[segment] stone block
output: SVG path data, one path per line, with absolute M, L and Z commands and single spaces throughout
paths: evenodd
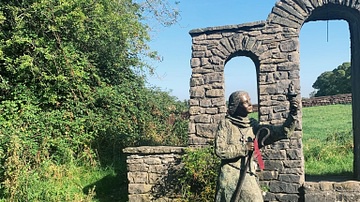
M 300 185 L 295 183 L 288 183 L 277 181 L 273 181 L 269 183 L 270 187 L 270 191 L 274 193 L 284 193 L 295 194 L 299 193 L 299 191 Z
M 192 39 L 192 43 L 193 43 L 205 40 L 206 38 L 207 40 L 207 35 L 205 34 L 199 34 L 201 35 L 193 36 Z
M 321 191 L 333 191 L 334 189 L 333 182 L 328 182 L 324 181 L 326 182 L 321 182 L 319 183 L 319 187 Z
M 215 133 L 217 129 L 218 126 L 215 124 L 197 124 L 196 127 L 196 131 L 198 136 L 203 137 L 209 138 L 213 138 L 215 137 Z
M 207 39 L 209 40 L 216 39 L 221 39 L 222 37 L 222 35 L 217 33 L 215 34 L 211 34 L 207 35 Z
M 222 89 L 210 89 L 212 90 L 207 90 L 205 94 L 207 98 L 208 97 L 212 98 L 215 97 L 223 97 L 224 95 L 224 90 Z
M 168 170 L 168 166 L 166 165 L 153 165 L 149 167 L 149 172 L 154 173 L 162 174 L 166 174 Z
M 225 115 L 223 114 L 227 112 L 227 110 L 226 106 L 220 106 L 219 109 L 219 113 Z
M 202 114 L 204 112 L 204 108 L 196 106 L 190 106 L 189 110 L 189 114 L 192 115 Z
M 270 148 L 274 150 L 281 150 L 288 149 L 289 147 L 289 143 L 288 141 L 284 141 L 287 139 L 283 140 L 281 140 L 275 143 L 270 145 Z
M 194 118 L 194 122 L 197 123 L 210 123 L 211 117 L 210 115 L 205 114 L 201 114 L 199 115 L 195 115 Z
M 243 34 L 236 34 L 229 40 L 233 41 L 230 43 L 234 44 L 235 48 L 234 46 L 235 50 L 242 50 L 242 45 L 241 41 L 243 40 L 244 36 Z
M 287 151 L 286 149 L 288 159 L 292 160 L 296 160 L 301 159 L 301 151 L 297 149 L 288 149 Z
M 233 48 L 230 43 L 228 39 L 229 38 L 224 38 L 220 40 L 220 44 L 224 47 L 220 48 L 225 50 L 220 50 L 222 51 L 226 50 L 227 55 L 229 55 L 229 53 L 233 53 L 234 52 Z
M 138 194 L 134 195 L 129 195 L 129 201 L 127 202 L 146 202 L 150 201 L 150 195 L 148 194 Z
M 211 56 L 213 57 L 210 57 L 209 61 L 211 64 L 218 65 L 223 65 L 224 63 L 224 59 L 220 58 L 222 57 L 215 56 Z
M 300 196 L 297 194 L 276 194 L 275 196 L 277 200 L 275 201 L 288 202 L 292 202 L 299 201 Z
M 301 160 L 288 160 L 284 161 L 284 167 L 287 168 L 301 168 L 303 163 L 302 162 Z
M 274 180 L 278 179 L 278 171 L 262 171 L 257 175 L 259 175 L 259 179 L 262 180 Z
M 266 150 L 266 152 L 263 152 L 263 155 L 264 159 L 271 160 L 284 160 L 286 156 L 286 152 L 283 150 Z
M 211 52 L 213 56 L 218 56 L 222 59 L 226 59 L 227 57 L 228 56 L 224 54 L 224 53 L 217 49 L 212 49 Z
M 300 66 L 296 63 L 282 63 L 284 64 L 280 64 L 277 66 L 277 70 L 280 71 L 288 71 L 293 70 L 297 70 L 300 68 L 297 66 Z
M 194 134 L 190 134 L 189 136 L 188 143 L 190 145 L 206 145 L 207 143 L 207 139 L 202 137 L 200 137 Z
M 200 107 L 211 107 L 211 99 L 201 99 L 200 102 Z
M 148 170 L 149 166 L 146 164 L 128 164 L 127 169 L 128 167 L 128 172 L 146 172 Z
M 295 174 L 279 174 L 279 180 L 283 182 L 295 183 L 299 183 L 300 179 L 300 176 Z
M 188 133 L 191 134 L 195 134 L 196 132 L 196 126 L 195 128 L 196 124 L 194 122 L 190 122 L 188 125 Z
M 222 97 L 218 98 L 212 98 L 211 100 L 213 108 L 214 107 L 221 107 L 225 106 L 226 103 L 225 98 L 226 97 Z
M 127 177 L 128 179 L 130 184 L 144 184 L 148 183 L 148 173 L 146 172 L 129 172 L 127 173 Z
M 277 5 L 285 10 L 289 13 L 290 13 L 297 18 L 301 20 L 304 20 L 304 16 L 302 15 L 295 9 L 291 6 L 287 5 L 289 4 L 282 3 L 281 3 L 277 4 Z
M 336 198 L 336 194 L 331 192 L 320 192 L 318 193 L 306 193 L 305 196 L 305 201 L 308 202 L 322 202 L 324 201 L 329 202 L 333 202 L 337 201 Z
M 278 112 L 283 112 L 287 110 L 287 106 L 285 106 L 279 105 L 281 106 L 276 106 L 273 108 L 273 112 L 277 113 Z
M 219 109 L 217 108 L 206 108 L 205 111 L 206 114 L 214 115 L 219 113 Z
M 190 81 L 190 86 L 193 87 L 200 86 L 204 84 L 204 82 L 203 78 L 198 78 L 194 77 L 196 78 L 191 78 Z
M 205 57 L 205 53 L 206 55 L 205 51 L 193 51 L 192 53 L 192 57 L 195 58 L 200 58 Z
M 270 114 L 271 110 L 271 108 L 269 107 L 262 107 L 260 108 L 260 112 L 263 116 L 264 115 Z
M 190 90 L 190 98 L 203 98 L 205 95 L 205 89 L 202 87 L 191 87 Z
M 204 78 L 205 84 L 209 84 L 217 82 L 222 82 L 224 81 L 223 74 L 224 73 L 215 72 L 217 73 L 209 73 L 204 75 Z
M 264 160 L 265 170 L 281 171 L 284 169 L 282 161 L 278 160 Z
M 304 191 L 306 194 L 312 192 L 316 191 L 320 189 L 320 184 L 316 182 L 306 182 L 303 187 L 304 189 Z
M 146 184 L 129 184 L 128 186 L 128 190 L 129 194 L 145 194 L 150 193 L 151 189 L 152 189 L 152 185 Z
M 358 192 L 348 192 L 346 193 L 340 193 L 336 194 L 336 201 L 355 202 L 356 200 L 356 202 L 360 201 L 360 193 Z
M 210 64 L 209 58 L 207 58 L 209 56 L 206 55 L 206 58 L 202 58 L 201 59 L 201 66 L 206 66 Z
M 161 174 L 153 173 L 149 173 L 148 178 L 149 185 L 150 184 L 157 184 L 162 182 L 166 176 L 165 176 Z
M 262 67 L 260 68 L 262 72 L 268 72 L 266 73 L 271 72 L 275 72 L 276 70 L 276 65 L 272 64 L 265 64 L 260 66 Z
M 161 160 L 158 158 L 144 158 L 144 163 L 150 165 L 160 165 L 161 164 Z
M 192 68 L 199 67 L 201 63 L 199 58 L 193 58 L 190 60 L 190 64 Z
M 200 99 L 190 99 L 189 101 L 189 105 L 192 106 L 199 106 L 200 101 L 198 100 Z
M 345 181 L 347 182 L 338 183 L 334 183 L 334 185 L 333 186 L 336 191 L 349 191 L 360 192 L 360 186 L 359 182 L 351 181 Z
M 130 164 L 142 164 L 143 163 L 143 159 L 141 158 L 134 158 L 135 155 L 131 155 L 128 159 L 127 157 L 126 163 L 129 165 Z

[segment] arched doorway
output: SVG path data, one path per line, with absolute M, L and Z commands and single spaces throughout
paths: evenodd
M 360 122 L 360 105 L 359 107 L 360 100 L 360 59 L 360 27 L 359 29 L 360 22 L 360 15 L 358 10 L 343 5 L 333 4 L 327 4 L 313 10 L 311 15 L 306 19 L 305 23 L 310 21 L 327 20 L 344 20 L 348 22 L 350 31 L 351 65 L 352 102 L 352 121 L 354 145 L 354 159 L 353 170 L 355 179 L 360 180 L 360 124 L 356 124 Z

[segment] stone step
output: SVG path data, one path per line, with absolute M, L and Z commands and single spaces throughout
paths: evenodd
M 360 181 L 349 180 L 341 182 L 335 181 L 327 181 L 309 182 L 305 182 L 304 187 L 304 196 L 306 202 L 320 202 L 324 201 L 329 202 L 355 202 L 360 201 Z

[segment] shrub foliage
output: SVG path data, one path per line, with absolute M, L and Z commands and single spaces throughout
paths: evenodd
M 72 165 L 93 166 L 117 156 L 122 147 L 146 144 L 186 144 L 186 103 L 178 101 L 167 93 L 155 88 L 145 88 L 145 79 L 141 72 L 148 67 L 143 58 L 157 58 L 156 53 L 150 51 L 146 44 L 149 39 L 147 26 L 141 23 L 142 18 L 140 7 L 129 0 L 118 1 L 114 0 L 37 0 L 15 1 L 5 0 L 0 2 L 0 159 L 0 191 L 1 197 L 10 201 L 56 201 L 69 199 L 65 197 L 50 198 L 53 196 L 67 193 L 47 193 L 51 189 L 45 190 L 38 189 L 36 197 L 30 194 L 31 180 L 35 179 L 39 180 L 51 177 L 47 171 L 53 166 Z
M 187 149 L 186 154 L 182 156 L 182 161 L 184 165 L 182 169 L 178 172 L 179 178 L 179 184 L 181 188 L 181 192 L 183 201 L 215 201 L 216 185 L 218 172 L 220 168 L 220 159 L 215 155 L 214 148 L 211 146 L 208 147 L 195 149 Z

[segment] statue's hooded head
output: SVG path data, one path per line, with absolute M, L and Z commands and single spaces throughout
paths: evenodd
M 228 107 L 228 114 L 231 116 L 235 116 L 239 105 L 241 101 L 241 96 L 246 95 L 248 95 L 248 93 L 244 91 L 235 91 L 229 96 Z

